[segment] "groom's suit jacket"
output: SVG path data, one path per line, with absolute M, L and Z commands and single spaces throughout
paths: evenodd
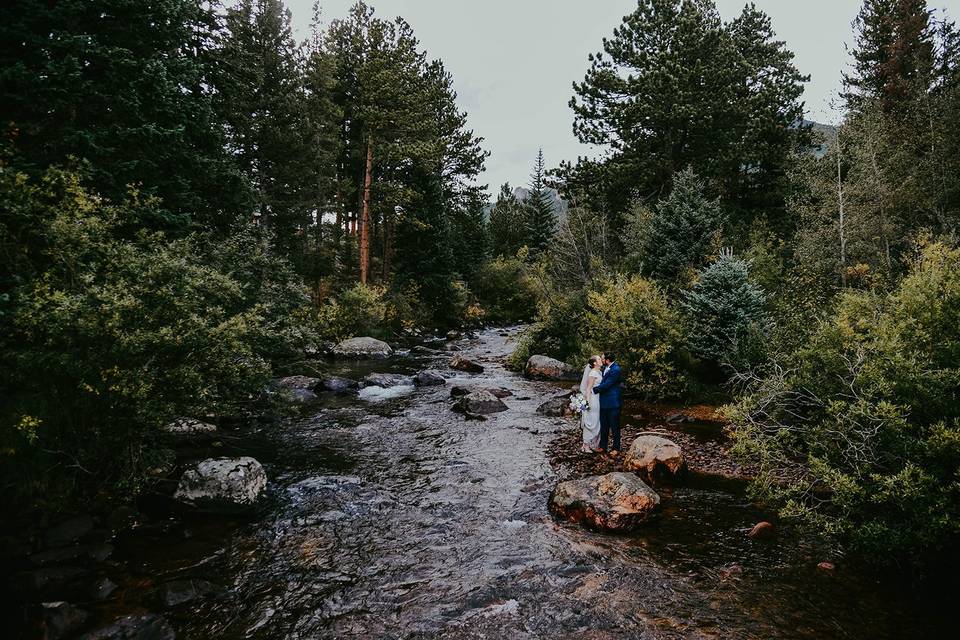
M 615 361 L 604 372 L 602 380 L 593 387 L 593 391 L 599 395 L 600 401 L 600 409 L 610 409 L 622 407 L 622 375 L 620 367 Z

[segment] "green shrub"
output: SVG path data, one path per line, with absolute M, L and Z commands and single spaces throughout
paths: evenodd
M 199 236 L 172 240 L 159 233 L 129 234 L 123 223 L 152 215 L 156 202 L 135 199 L 113 205 L 84 190 L 75 175 L 52 170 L 38 185 L 3 167 L 0 188 L 7 203 L 16 200 L 22 210 L 44 210 L 44 217 L 29 216 L 32 227 L 20 226 L 14 217 L 3 221 L 3 237 L 17 237 L 27 249 L 3 313 L 0 346 L 5 364 L 0 375 L 4 486 L 37 500 L 71 492 L 78 478 L 102 489 L 103 483 L 120 483 L 134 491 L 159 426 L 178 416 L 231 412 L 259 391 L 271 372 L 269 358 L 279 353 L 293 353 L 309 336 L 296 325 L 307 295 L 286 264 L 271 257 L 266 240 L 249 230 L 215 243 Z
M 867 292 L 843 294 L 835 313 L 819 325 L 807 344 L 788 360 L 769 365 L 770 374 L 750 380 L 742 399 L 727 409 L 735 425 L 736 450 L 760 462 L 764 470 L 754 487 L 757 494 L 779 505 L 783 515 L 882 561 L 924 552 L 934 553 L 957 540 L 960 529 L 960 313 L 960 250 L 934 244 L 925 247 L 908 275 L 894 291 L 885 295 Z
M 395 318 L 395 310 L 387 299 L 387 288 L 379 286 L 371 286 L 358 283 L 342 292 L 335 298 L 330 299 L 318 309 L 317 318 L 321 335 L 329 339 L 338 340 L 356 336 L 387 337 L 391 332 L 392 324 Z
M 506 324 L 528 321 L 534 317 L 537 305 L 536 292 L 525 272 L 524 263 L 516 258 L 499 257 L 484 265 L 476 275 L 473 287 L 475 293 L 485 312 L 486 322 Z
M 629 388 L 650 397 L 668 396 L 682 391 L 685 386 L 684 376 L 677 365 L 684 336 L 680 316 L 668 304 L 665 296 L 657 285 L 639 276 L 627 277 L 620 275 L 605 282 L 599 289 L 588 294 L 586 308 L 581 324 L 583 346 L 582 355 L 609 350 L 616 352 L 625 372 Z

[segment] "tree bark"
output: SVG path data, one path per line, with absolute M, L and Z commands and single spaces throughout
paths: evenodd
M 369 136 L 367 142 L 367 150 L 364 181 L 362 209 L 362 216 L 360 222 L 360 240 L 359 244 L 360 264 L 360 282 L 366 285 L 369 268 L 370 234 L 370 193 L 372 177 L 373 145 L 373 137 Z

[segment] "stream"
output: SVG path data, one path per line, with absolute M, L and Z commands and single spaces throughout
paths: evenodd
M 232 432 L 211 455 L 252 455 L 263 463 L 269 478 L 269 497 L 256 515 L 240 518 L 204 517 L 160 520 L 118 539 L 112 560 L 119 589 L 95 614 L 106 623 L 123 613 L 161 610 L 181 638 L 653 638 L 903 638 L 947 635 L 946 607 L 912 594 L 909 588 L 883 584 L 839 561 L 836 572 L 817 571 L 818 552 L 786 536 L 770 541 L 751 540 L 745 533 L 765 515 L 747 500 L 742 482 L 695 476 L 665 492 L 661 517 L 633 536 L 609 536 L 555 521 L 546 510 L 553 484 L 573 472 L 549 461 L 547 447 L 562 432 L 578 428 L 573 420 L 540 416 L 534 409 L 564 386 L 530 381 L 505 370 L 501 361 L 512 349 L 518 330 L 486 330 L 456 343 L 463 355 L 485 366 L 485 373 L 474 375 L 449 370 L 449 353 L 427 353 L 376 362 L 330 364 L 328 373 L 358 378 L 372 371 L 410 373 L 435 368 L 448 377 L 446 386 L 364 393 L 348 398 L 330 396 L 298 418 Z M 450 386 L 506 387 L 508 411 L 475 422 L 451 411 Z M 200 579 L 217 587 L 203 598 L 162 610 L 155 593 L 165 581 Z

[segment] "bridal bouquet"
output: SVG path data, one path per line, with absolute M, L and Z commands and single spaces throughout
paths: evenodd
M 577 393 L 570 397 L 569 407 L 575 414 L 581 414 L 588 410 L 589 406 L 587 401 L 583 394 Z

